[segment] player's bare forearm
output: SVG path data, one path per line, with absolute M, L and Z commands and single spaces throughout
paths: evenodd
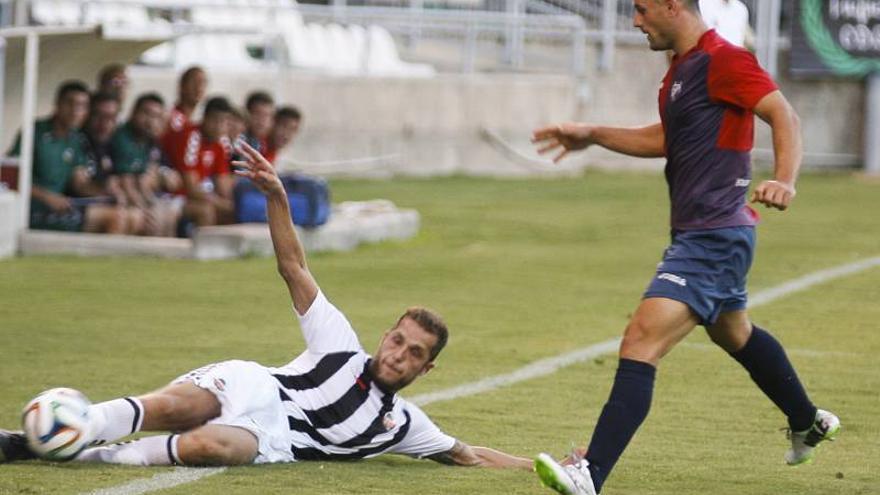
M 296 310 L 302 315 L 308 310 L 318 293 L 317 284 L 307 268 L 305 252 L 293 225 L 287 195 L 275 170 L 256 150 L 243 143 L 241 147 L 248 161 L 235 164 L 247 168 L 247 170 L 237 171 L 237 174 L 248 178 L 267 196 L 267 209 L 268 223 L 279 272 L 286 283 Z
M 471 446 L 457 440 L 455 445 L 448 451 L 432 455 L 427 458 L 443 464 L 470 467 L 509 468 L 514 468 L 532 470 L 532 460 L 511 455 L 491 448 Z
M 532 142 L 537 145 L 539 154 L 556 153 L 552 161 L 559 162 L 570 152 L 585 149 L 593 145 L 598 145 L 614 151 L 637 157 L 660 157 L 664 156 L 665 137 L 660 123 L 643 127 L 633 128 L 606 127 L 583 123 L 568 122 L 536 129 L 532 136 Z
M 599 127 L 594 131 L 596 144 L 613 151 L 635 157 L 650 158 L 656 158 L 665 156 L 665 138 L 661 124 L 657 123 L 648 126 L 633 128 L 605 127 Z
M 772 132 L 775 165 L 774 170 L 774 176 L 775 180 L 794 185 L 802 159 L 802 145 L 800 120 L 797 114 L 779 90 L 764 97 L 755 108 L 755 112 L 759 117 L 770 125 Z
M 774 179 L 763 182 L 756 187 L 751 196 L 751 201 L 781 210 L 787 209 L 796 194 L 795 184 L 802 159 L 802 144 L 799 117 L 780 91 L 777 90 L 767 95 L 759 101 L 754 110 L 755 114 L 770 125 L 772 130 L 774 154 Z

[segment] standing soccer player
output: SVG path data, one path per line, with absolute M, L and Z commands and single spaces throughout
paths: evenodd
M 746 276 L 753 257 L 757 216 L 746 204 L 745 197 L 751 180 L 750 151 L 753 145 L 754 113 L 772 127 L 775 158 L 774 179 L 762 182 L 755 189 L 750 200 L 784 211 L 795 197 L 795 182 L 802 155 L 798 116 L 766 72 L 761 69 L 752 54 L 723 40 L 714 30 L 708 30 L 700 17 L 696 0 L 634 0 L 634 25 L 646 34 L 652 51 L 674 50 L 675 55 L 659 92 L 660 123 L 640 128 L 616 128 L 570 122 L 536 130 L 533 137 L 543 154 L 557 149 L 556 162 L 569 152 L 597 145 L 635 157 L 667 157 L 665 173 L 671 200 L 672 241 L 626 330 L 619 351 L 619 365 L 609 399 L 602 410 L 584 459 L 575 459 L 564 467 L 542 453 L 534 464 L 543 482 L 560 493 L 597 495 L 624 450 L 649 411 L 656 369 L 661 358 L 696 326 L 703 324 L 712 340 L 738 361 L 749 373 L 756 384 L 787 416 L 793 445 L 784 458 L 791 466 L 811 460 L 815 445 L 834 436 L 841 426 L 837 416 L 814 407 L 778 340 L 751 322 L 746 311 Z

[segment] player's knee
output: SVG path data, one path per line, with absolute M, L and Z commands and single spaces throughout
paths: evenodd
M 622 340 L 620 348 L 620 353 L 621 357 L 655 363 L 661 358 L 665 351 L 663 340 L 660 331 L 643 318 L 634 317 L 627 327 Z

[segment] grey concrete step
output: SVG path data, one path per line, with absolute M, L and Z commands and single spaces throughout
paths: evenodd
M 23 255 L 46 254 L 69 254 L 83 256 L 154 256 L 166 258 L 193 258 L 201 260 L 226 259 L 247 256 L 273 256 L 273 249 L 267 224 L 238 224 L 199 228 L 193 240 L 187 239 L 145 237 L 99 234 L 71 233 L 32 230 L 19 235 L 19 250 Z M 362 202 L 347 202 L 335 205 L 329 221 L 324 225 L 311 229 L 297 227 L 298 234 L 307 252 L 348 251 L 363 243 L 373 243 L 389 240 L 403 240 L 415 236 L 419 231 L 420 215 L 414 210 L 398 209 L 390 201 L 377 200 Z

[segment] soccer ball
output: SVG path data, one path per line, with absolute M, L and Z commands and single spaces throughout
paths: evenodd
M 23 411 L 22 422 L 29 448 L 42 458 L 53 461 L 64 461 L 71 460 L 85 448 L 90 442 L 89 400 L 79 391 L 69 388 L 55 388 L 43 392 L 27 404 Z

